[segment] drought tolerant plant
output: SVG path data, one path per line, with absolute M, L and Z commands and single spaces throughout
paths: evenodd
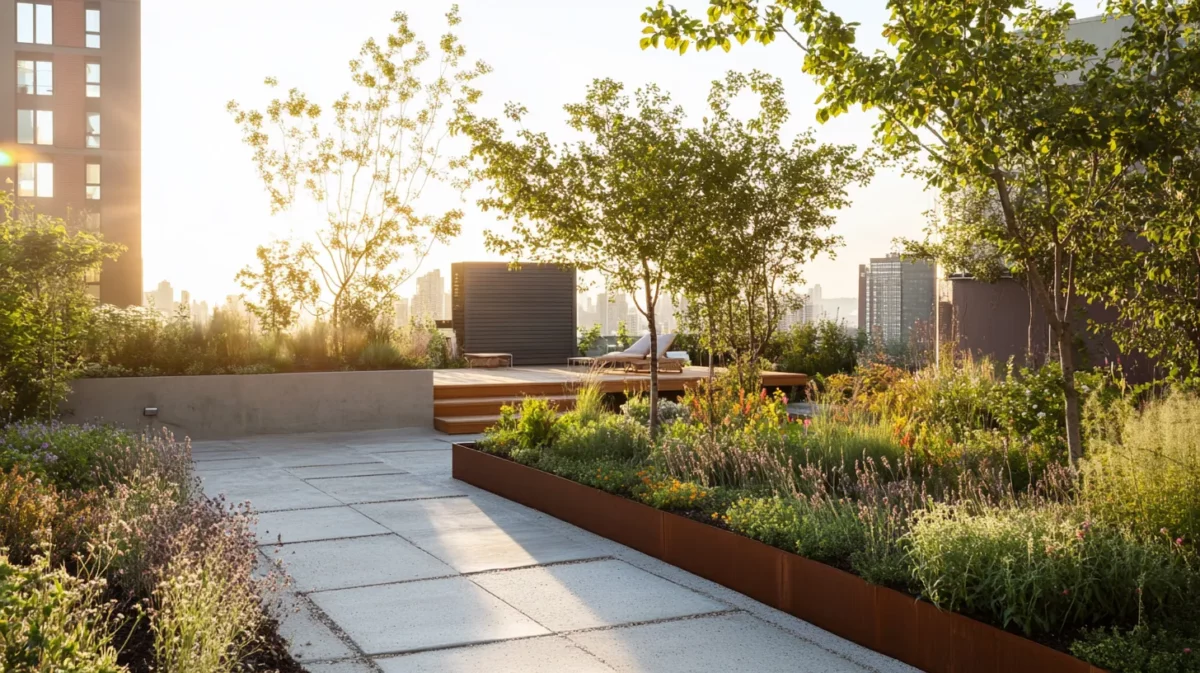
M 1096 514 L 1108 521 L 1130 525 L 1144 534 L 1153 534 L 1161 530 L 1194 548 L 1200 549 L 1200 398 L 1183 393 L 1175 393 L 1164 399 L 1152 402 L 1128 418 L 1117 436 L 1107 435 L 1095 439 L 1083 464 L 1083 497 Z
M 1142 611 L 1155 616 L 1189 604 L 1198 585 L 1192 553 L 1166 536 L 1144 537 L 1119 526 L 1092 520 L 1084 510 L 1063 505 L 984 507 L 939 504 L 917 513 L 908 536 L 914 578 L 924 595 L 943 608 L 983 617 L 1004 627 L 1014 626 L 1028 635 L 1056 633 L 1106 622 L 1135 624 Z
M 75 578 L 62 569 L 53 569 L 45 556 L 36 557 L 30 566 L 14 565 L 0 555 L 0 667 L 7 673 L 79 672 L 84 673 L 125 673 L 127 669 L 117 663 L 117 651 L 113 643 L 113 616 L 103 600 L 105 585 L 103 581 Z

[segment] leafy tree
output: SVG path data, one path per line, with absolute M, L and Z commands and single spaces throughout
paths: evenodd
M 479 161 L 477 175 L 490 183 L 492 192 L 479 203 L 486 210 L 494 210 L 513 222 L 512 236 L 485 233 L 488 248 L 512 258 L 537 262 L 571 264 L 582 270 L 599 270 L 611 290 L 630 292 L 640 313 L 647 319 L 650 339 L 650 432 L 658 430 L 658 331 L 655 318 L 658 302 L 668 288 L 672 255 L 683 245 L 693 204 L 695 157 L 685 139 L 684 110 L 671 104 L 669 96 L 652 84 L 636 91 L 632 102 L 621 84 L 608 79 L 597 79 L 589 87 L 584 101 L 566 106 L 568 125 L 585 139 L 555 146 L 545 134 L 522 128 L 510 139 L 497 119 L 469 119 L 461 126 L 473 142 L 472 155 Z M 511 103 L 505 110 L 510 122 L 520 123 L 527 110 Z
M 712 86 L 708 100 L 710 109 L 702 127 L 688 133 L 701 158 L 696 174 L 700 184 L 687 246 L 677 250 L 673 281 L 689 295 L 689 313 L 709 351 L 724 350 L 736 355 L 739 363 L 754 365 L 762 358 L 783 316 L 802 302 L 794 288 L 803 283 L 802 266 L 822 252 L 832 252 L 841 239 L 828 233 L 837 211 L 848 205 L 848 186 L 868 182 L 873 172 L 873 157 L 857 155 L 855 147 L 816 143 L 811 132 L 800 133 L 789 145 L 781 137 L 781 126 L 789 116 L 780 79 L 755 71 L 748 75 L 732 72 Z M 758 96 L 758 115 L 744 121 L 732 113 L 733 102 L 745 91 Z
M 1109 5 L 1110 14 L 1133 18 L 1107 58 L 1116 71 L 1108 109 L 1120 131 L 1113 140 L 1137 160 L 1139 169 L 1126 176 L 1128 197 L 1118 202 L 1105 220 L 1097 223 L 1098 236 L 1121 239 L 1128 244 L 1103 251 L 1092 272 L 1080 278 L 1079 288 L 1086 296 L 1103 301 L 1116 310 L 1117 320 L 1105 325 L 1123 351 L 1140 350 L 1158 359 L 1178 379 L 1200 378 L 1200 218 L 1195 206 L 1200 199 L 1200 50 L 1195 29 L 1200 19 L 1200 2 L 1116 0 Z
M 382 44 L 373 39 L 366 40 L 357 59 L 350 61 L 350 76 L 356 92 L 343 94 L 325 109 L 294 87 L 282 98 L 275 98 L 262 110 L 245 109 L 233 100 L 227 105 L 253 154 L 253 160 L 271 198 L 272 212 L 290 209 L 304 193 L 327 211 L 324 226 L 296 252 L 296 258 L 312 268 L 324 291 L 322 299 L 340 344 L 346 323 L 369 323 L 391 302 L 398 287 L 413 276 L 434 242 L 446 242 L 460 231 L 461 209 L 427 213 L 420 206 L 420 195 L 431 181 L 464 188 L 463 158 L 448 157 L 441 144 L 453 127 L 453 117 L 467 113 L 481 95 L 471 84 L 490 69 L 483 63 L 466 64 L 466 51 L 452 31 L 439 38 L 440 59 L 431 78 L 423 71 L 432 54 L 410 28 L 406 14 L 397 12 L 392 19 L 395 28 Z M 460 21 L 456 5 L 446 16 L 451 31 Z M 410 251 L 412 266 L 401 264 Z M 268 77 L 267 87 L 277 87 L 277 81 Z
M 635 341 L 629 332 L 626 322 L 622 320 L 618 322 L 615 335 L 616 345 L 619 350 L 625 350 L 631 347 Z
M 278 336 L 295 325 L 304 306 L 315 304 L 320 294 L 320 286 L 304 262 L 304 258 L 295 253 L 287 241 L 277 241 L 270 246 L 258 246 L 256 252 L 259 269 L 248 266 L 239 271 L 235 279 L 247 291 L 257 293 L 257 301 L 244 300 L 247 310 L 257 318 L 261 331 Z
M 783 36 L 803 51 L 803 67 L 823 88 L 816 117 L 821 123 L 856 106 L 877 111 L 876 144 L 935 189 L 992 192 L 999 203 L 1003 223 L 990 240 L 1017 271 L 1024 274 L 1055 336 L 1063 371 L 1067 441 L 1072 460 L 1082 456 L 1080 397 L 1075 384 L 1076 336 L 1071 317 L 1076 307 L 1076 280 L 1087 271 L 1082 265 L 1113 242 L 1090 227 L 1122 190 L 1123 179 L 1133 170 L 1127 152 L 1112 140 L 1116 130 L 1107 111 L 1109 95 L 1108 69 L 1092 44 L 1066 38 L 1066 29 L 1075 12 L 1067 5 L 1047 10 L 1024 0 L 998 0 L 976 3 L 942 0 L 918 3 L 888 0 L 891 16 L 881 31 L 892 47 L 869 55 L 855 46 L 856 26 L 827 9 L 817 0 L 713 0 L 705 21 L 661 3 L 642 14 L 647 25 L 643 47 L 660 45 L 683 52 L 693 41 L 699 49 L 731 48 L 732 41 L 770 43 Z
M 97 235 L 84 231 L 69 231 L 63 221 L 16 206 L 11 192 L 0 190 L 0 422 L 27 417 L 49 418 L 57 414 L 59 405 L 69 393 L 68 383 L 82 366 L 81 355 L 88 336 L 94 299 L 86 292 L 85 274 L 99 269 L 104 260 L 115 259 L 124 248 L 102 241 Z

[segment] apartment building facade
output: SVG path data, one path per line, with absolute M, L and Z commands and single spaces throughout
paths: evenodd
M 70 226 L 97 231 L 108 241 L 125 246 L 125 253 L 88 279 L 89 291 L 103 302 L 122 306 L 142 304 L 141 167 L 141 117 L 140 0 L 0 0 L 0 99 L 0 186 L 15 193 L 18 202 L 48 215 L 64 218 Z
M 922 260 L 908 261 L 896 256 L 881 258 L 872 258 L 869 265 L 860 265 L 860 303 L 859 316 L 860 328 L 873 338 L 880 339 L 886 344 L 907 344 L 913 329 L 917 324 L 932 325 L 935 301 L 936 270 L 933 264 Z

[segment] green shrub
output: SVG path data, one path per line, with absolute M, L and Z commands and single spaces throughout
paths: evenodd
M 725 520 L 732 530 L 814 560 L 848 568 L 856 551 L 862 549 L 864 541 L 864 528 L 851 504 L 840 501 L 817 498 L 750 498 L 739 500 L 726 513 Z
M 37 558 L 31 566 L 14 565 L 0 555 L 0 662 L 5 673 L 75 672 L 84 673 L 116 673 L 128 670 L 117 663 L 117 652 L 113 645 L 112 616 L 103 602 L 104 582 L 77 579 L 60 569 L 52 570 L 46 557 Z
M 612 493 L 625 496 L 631 496 L 635 487 L 640 483 L 639 468 L 624 462 L 619 462 L 606 459 L 588 460 L 573 460 L 551 453 L 542 455 L 538 464 L 538 468 L 576 482 Z
M 510 404 L 502 407 L 500 417 L 496 423 L 485 431 L 485 435 L 480 442 L 481 450 L 506 456 L 526 464 L 535 464 L 542 451 L 552 440 L 558 418 L 557 411 L 543 398 L 527 397 L 522 403 L 519 410 Z
M 806 323 L 778 333 L 772 347 L 780 353 L 776 359 L 777 369 L 781 371 L 805 373 L 812 377 L 821 377 L 854 370 L 859 354 L 866 342 L 864 334 L 850 334 L 842 324 L 831 320 L 822 320 L 815 323 Z
M 613 414 L 603 414 L 591 423 L 576 422 L 566 419 L 559 423 L 555 438 L 549 450 L 553 453 L 574 460 L 611 460 L 625 463 L 645 460 L 650 450 L 649 434 L 645 427 L 626 417 Z
M 645 395 L 636 395 L 628 398 L 625 404 L 621 406 L 622 413 L 642 425 L 649 426 L 650 406 L 649 397 Z M 688 408 L 679 403 L 671 400 L 659 399 L 659 421 L 665 425 L 681 420 L 687 420 L 689 416 Z
M 51 563 L 56 566 L 74 561 L 76 555 L 85 553 L 87 544 L 103 522 L 100 494 L 84 493 L 61 494 L 52 486 L 35 477 L 24 475 L 15 468 L 7 472 L 0 472 L 0 549 L 6 549 L 8 559 L 15 563 L 26 564 L 48 551 Z
M 1062 506 L 991 508 L 976 512 L 965 506 L 936 505 L 917 514 L 908 535 L 914 578 L 925 595 L 943 608 L 983 617 L 1003 626 L 1015 625 L 1028 635 L 1054 633 L 1099 622 L 1134 623 L 1142 606 L 1151 614 L 1160 614 L 1187 602 L 1196 584 L 1186 551 L 1165 538 L 1142 538 L 1118 527 L 1092 523 L 1082 511 Z
M 158 475 L 180 485 L 192 485 L 190 446 L 187 442 L 175 442 L 169 434 L 140 436 L 106 425 L 22 422 L 0 428 L 0 470 L 19 468 L 24 474 L 39 476 L 60 489 L 78 489 L 87 491 L 124 482 L 137 473 Z
M 1130 415 L 1120 431 L 1119 440 L 1112 438 L 1093 440 L 1083 467 L 1085 499 L 1098 515 L 1110 521 L 1127 522 L 1148 535 L 1164 530 L 1166 534 L 1196 548 L 1200 548 L 1200 398 L 1176 394 L 1170 397 L 1149 403 L 1142 412 Z
M 1157 628 L 1151 628 L 1143 623 L 1129 630 L 1116 628 L 1087 630 L 1082 637 L 1071 645 L 1071 653 L 1099 668 L 1121 673 L 1200 673 L 1200 631 L 1195 624 L 1188 624 L 1191 628 L 1184 630 L 1177 624 L 1164 624 Z

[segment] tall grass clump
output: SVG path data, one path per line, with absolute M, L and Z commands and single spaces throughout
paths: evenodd
M 968 506 L 939 504 L 917 513 L 908 537 L 914 579 L 924 594 L 941 607 L 986 619 L 1004 627 L 1015 626 L 1027 635 L 1045 635 L 1102 623 L 1136 623 L 1143 611 L 1162 614 L 1190 602 L 1197 588 L 1193 555 L 1166 537 L 1147 538 L 1121 527 L 1094 522 L 1083 509 L 1062 505 L 994 507 L 977 510 Z
M 1093 439 L 1082 468 L 1084 497 L 1092 509 L 1105 520 L 1128 523 L 1145 534 L 1162 532 L 1194 548 L 1200 548 L 1200 397 L 1178 393 L 1153 402 L 1127 416 L 1121 427 Z

